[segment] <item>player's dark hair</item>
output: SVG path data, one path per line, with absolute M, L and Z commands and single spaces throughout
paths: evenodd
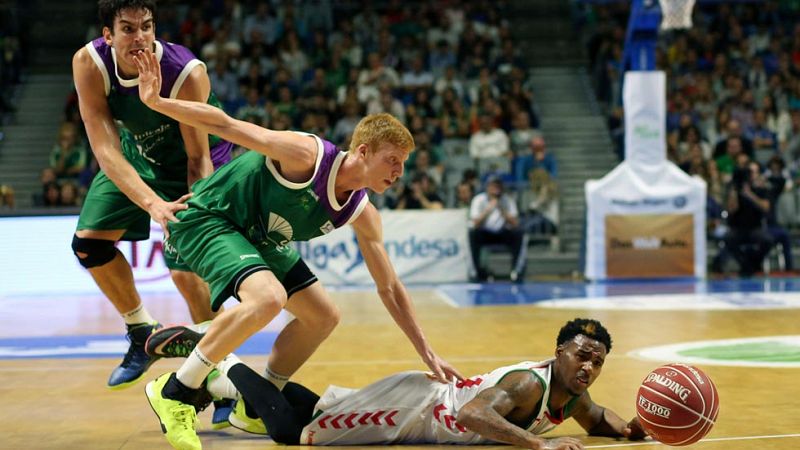
M 156 10 L 155 0 L 98 0 L 98 16 L 102 25 L 103 26 L 113 30 L 114 19 L 120 15 L 120 11 L 127 9 L 147 9 L 155 18 Z
M 608 332 L 602 324 L 598 320 L 577 318 L 563 325 L 557 337 L 557 345 L 559 346 L 571 340 L 577 335 L 582 335 L 595 340 L 605 345 L 607 352 L 610 352 L 612 347 L 612 341 Z

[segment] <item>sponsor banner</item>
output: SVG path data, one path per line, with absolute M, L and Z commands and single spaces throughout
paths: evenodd
M 79 263 L 70 248 L 78 217 L 74 216 L 36 217 L 12 217 L 0 218 L 0 268 L 0 295 L 94 293 L 99 291 L 88 272 Z M 163 258 L 162 232 L 159 225 L 152 223 L 150 239 L 136 242 L 119 241 L 118 248 L 131 264 L 138 291 L 143 293 L 154 292 L 176 292 Z
M 682 277 L 694 275 L 694 249 L 693 216 L 689 214 L 661 214 L 659 215 L 609 215 L 605 216 L 606 240 L 606 272 L 608 277 L 618 278 L 657 277 Z
M 384 245 L 398 275 L 405 283 L 438 283 L 461 282 L 466 280 L 470 258 L 467 234 L 467 218 L 465 210 L 444 210 L 440 211 L 382 211 Z M 350 284 L 371 284 L 372 280 L 351 227 L 346 227 L 310 241 L 294 243 L 305 261 L 323 283 L 335 285 Z
M 88 272 L 79 263 L 70 248 L 78 216 L 39 217 L 9 217 L 0 219 L 0 295 L 97 293 L 98 289 Z M 385 247 L 399 276 L 407 283 L 434 283 L 466 280 L 469 261 L 466 213 L 462 210 L 399 212 L 382 212 Z M 297 247 L 312 269 L 328 285 L 372 283 L 350 226 L 319 238 L 312 243 L 298 243 Z M 137 288 L 141 293 L 162 292 L 177 293 L 163 259 L 162 232 L 158 224 L 152 223 L 150 239 L 136 242 L 119 242 L 118 248 L 132 265 Z

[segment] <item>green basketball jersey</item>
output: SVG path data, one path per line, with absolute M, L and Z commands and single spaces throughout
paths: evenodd
M 311 179 L 303 183 L 290 182 L 280 175 L 271 160 L 256 152 L 248 152 L 223 167 L 206 179 L 198 181 L 193 187 L 195 196 L 188 202 L 190 209 L 198 208 L 216 215 L 222 215 L 256 246 L 268 246 L 283 247 L 292 241 L 305 241 L 327 233 L 354 220 L 367 204 L 368 198 L 364 189 L 353 191 L 347 201 L 341 206 L 336 199 L 334 191 L 336 174 L 347 153 L 338 151 L 334 145 L 315 136 L 318 144 L 318 151 L 314 174 Z
M 103 38 L 99 38 L 85 45 L 90 55 L 103 75 L 108 104 L 113 118 L 121 123 L 123 127 L 131 131 L 141 157 L 151 166 L 157 178 L 185 182 L 187 174 L 187 157 L 179 123 L 168 117 L 152 110 L 141 102 L 138 92 L 138 78 L 129 80 L 118 77 L 115 50 L 106 44 Z M 175 98 L 187 77 L 195 67 L 204 65 L 189 50 L 182 46 L 155 40 L 155 52 L 160 64 L 163 79 L 160 94 L 164 97 Z M 212 161 L 217 168 L 230 159 L 231 144 L 215 136 L 208 135 Z M 221 105 L 212 92 L 206 102 L 221 109 Z

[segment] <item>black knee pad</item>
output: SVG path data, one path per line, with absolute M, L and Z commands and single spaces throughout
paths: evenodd
M 118 251 L 114 244 L 114 241 L 100 239 L 82 238 L 75 235 L 72 242 L 72 248 L 81 265 L 87 269 L 104 265 L 114 259 Z M 80 257 L 78 253 L 86 254 L 86 257 Z

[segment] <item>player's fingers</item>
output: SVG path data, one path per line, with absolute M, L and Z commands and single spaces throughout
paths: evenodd
M 193 196 L 193 193 L 187 193 L 180 197 L 176 202 L 177 203 L 181 204 L 183 203 Z
M 159 223 L 161 226 L 162 230 L 164 234 L 164 239 L 168 239 L 169 237 L 169 231 L 166 220 L 161 220 L 163 221 L 159 221 Z
M 454 367 L 450 366 L 449 368 L 448 366 L 448 372 L 454 377 L 460 381 L 462 381 L 465 379 L 463 375 L 456 369 Z

